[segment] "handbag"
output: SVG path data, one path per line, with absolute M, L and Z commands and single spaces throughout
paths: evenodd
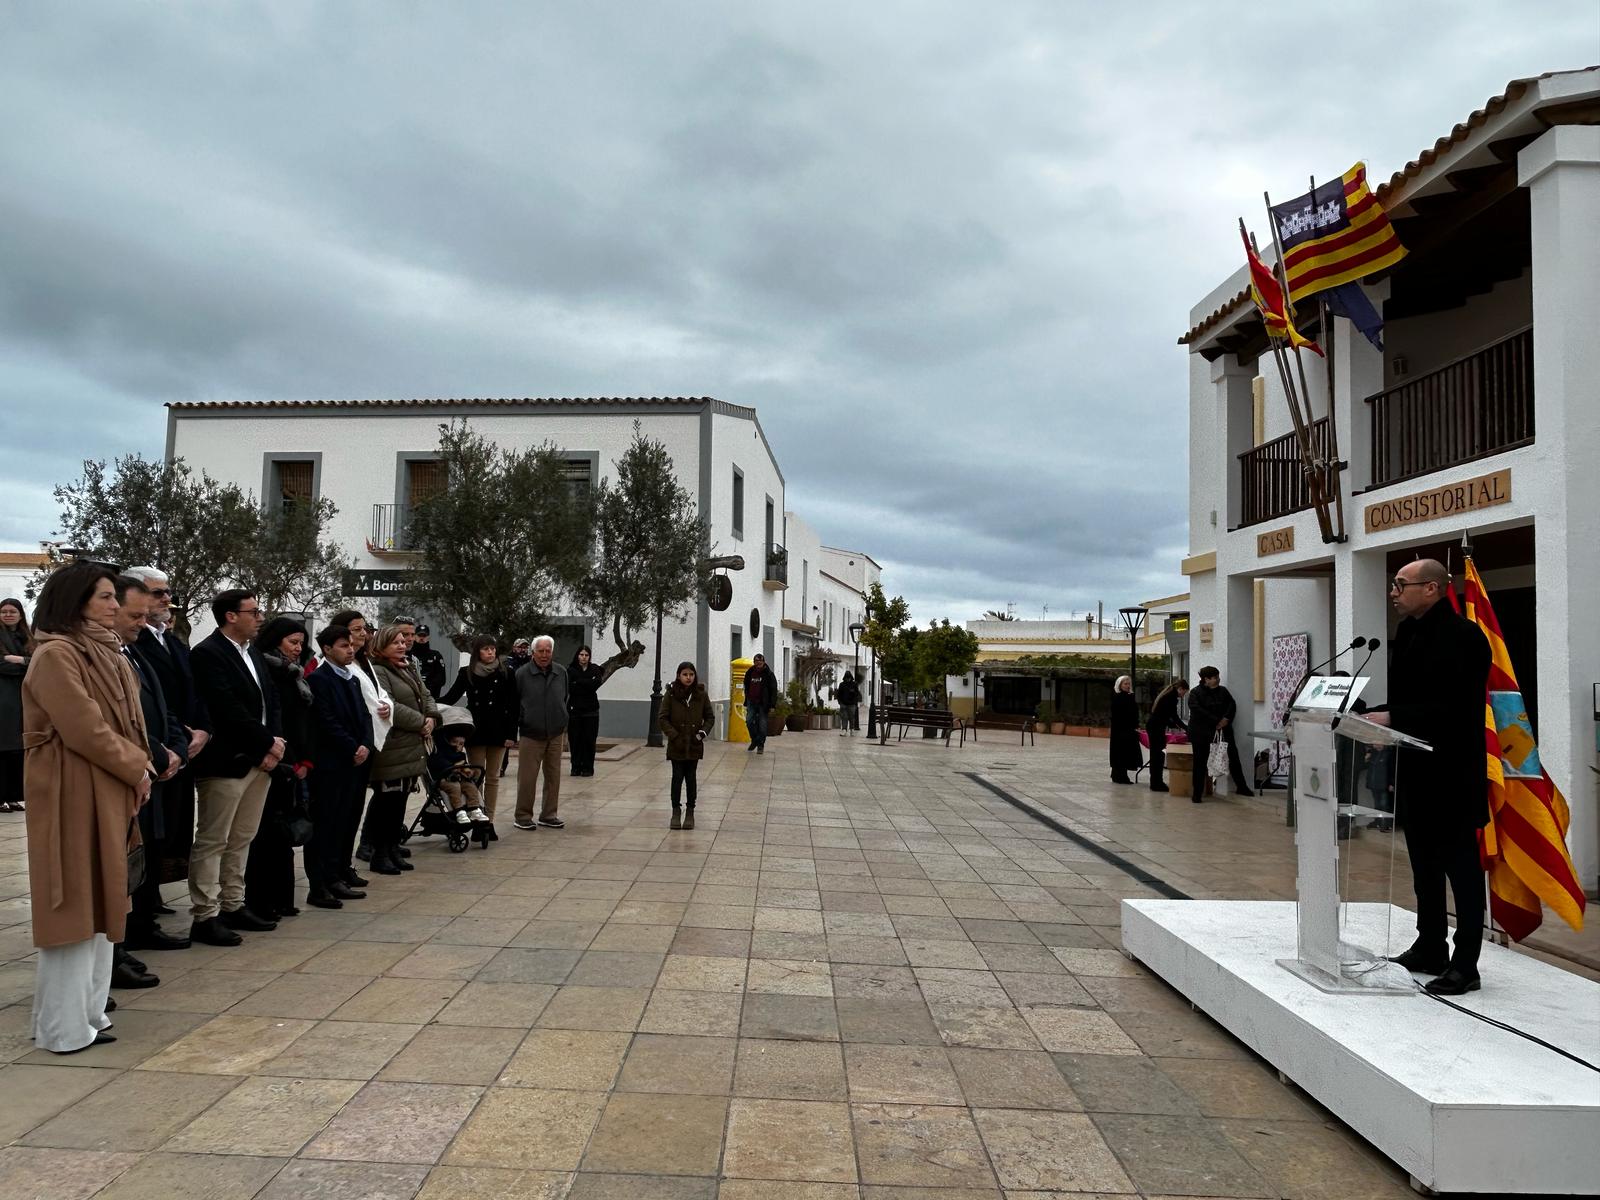
M 127 849 L 127 894 L 131 896 L 143 885 L 146 875 L 146 854 L 143 842 Z M 130 822 L 129 835 L 130 840 L 137 825 L 137 816 Z
M 1223 734 L 1219 731 L 1213 739 L 1208 752 L 1206 773 L 1213 778 L 1219 780 L 1230 776 L 1230 767 L 1227 743 Z
M 309 843 L 313 835 L 314 827 L 307 799 L 304 781 L 296 779 L 290 800 L 281 806 L 276 815 L 282 837 L 293 847 L 303 847 Z

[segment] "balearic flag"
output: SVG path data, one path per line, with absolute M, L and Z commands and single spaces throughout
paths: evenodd
M 1251 295 L 1264 321 L 1269 336 L 1289 341 L 1294 348 L 1306 347 L 1322 356 L 1323 352 L 1316 343 L 1300 334 L 1283 299 L 1282 287 L 1273 272 L 1257 255 L 1241 225 L 1241 235 L 1244 241 L 1251 279 Z
M 1376 196 L 1367 187 L 1364 164 L 1358 163 L 1343 175 L 1294 200 L 1272 206 L 1271 213 L 1278 229 L 1290 302 L 1296 303 L 1308 296 L 1355 281 L 1398 262 L 1407 253 Z
M 1485 707 L 1485 734 L 1490 820 L 1480 832 L 1480 851 L 1489 878 L 1491 915 L 1514 940 L 1521 942 L 1542 923 L 1542 901 L 1575 930 L 1581 930 L 1586 901 L 1564 839 L 1570 822 L 1568 805 L 1542 767 L 1530 723 L 1503 637 L 1482 581 L 1470 556 L 1465 562 L 1464 615 L 1478 625 L 1491 646 L 1492 658 Z

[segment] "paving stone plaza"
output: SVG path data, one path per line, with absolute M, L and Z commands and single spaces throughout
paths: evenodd
M 368 899 L 335 912 L 312 909 L 239 947 L 144 955 L 161 987 L 116 993 L 115 1042 L 63 1060 L 30 1047 L 32 976 L 23 816 L 0 820 L 0 1195 L 9 1200 L 137 1197 L 662 1200 L 1020 1200 L 1099 1195 L 1344 1198 L 1407 1197 L 1406 1176 L 1119 949 L 1118 900 L 1155 894 L 1127 873 L 1020 811 L 967 774 L 1053 809 L 1067 826 L 1192 897 L 1293 897 L 1293 847 L 1280 802 L 1190 802 L 1108 782 L 1104 741 L 1047 737 L 1025 750 L 995 733 L 959 749 L 921 741 L 883 747 L 814 731 L 773 740 L 765 757 L 719 742 L 708 745 L 695 832 L 668 832 L 665 760 L 645 749 L 563 784 L 564 831 L 503 832 L 491 850 L 449 854 L 438 838 L 413 841 L 415 871 L 371 882 Z M 1387 889 L 1390 862 L 1359 846 L 1354 879 Z M 1395 895 L 1410 899 L 1402 851 Z

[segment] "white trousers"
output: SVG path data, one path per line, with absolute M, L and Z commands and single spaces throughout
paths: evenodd
M 113 945 L 99 932 L 90 939 L 59 947 L 40 948 L 38 952 L 32 1027 L 36 1047 L 55 1052 L 79 1050 L 93 1043 L 97 1032 L 111 1027 L 111 1021 L 105 1014 L 113 962 Z

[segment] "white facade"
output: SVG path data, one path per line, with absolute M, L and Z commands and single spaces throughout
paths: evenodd
M 792 678 L 791 655 L 820 650 L 839 660 L 824 669 L 819 681 L 825 694 L 842 679 L 845 670 L 853 670 L 860 658 L 848 626 L 865 620 L 866 588 L 880 579 L 881 570 L 876 562 L 864 553 L 825 546 L 816 531 L 794 512 L 785 513 L 789 589 L 785 597 L 785 629 L 792 635 L 792 648 L 781 663 L 781 679 Z
M 395 542 L 393 508 L 408 505 L 410 463 L 436 458 L 439 424 L 464 417 L 476 432 L 501 446 L 519 448 L 553 442 L 593 484 L 608 477 L 632 440 L 636 419 L 645 435 L 663 443 L 710 526 L 713 554 L 744 556 L 744 570 L 730 572 L 734 595 L 728 610 L 714 613 L 703 601 L 677 621 L 669 617 L 662 632 L 661 663 L 665 682 L 682 659 L 696 662 L 714 700 L 727 702 L 732 688 L 730 660 L 763 649 L 779 663 L 792 635 L 782 627 L 787 593 L 766 583 L 769 542 L 783 542 L 785 480 L 753 410 L 706 398 L 674 399 L 227 403 L 170 405 L 167 454 L 265 497 L 274 493 L 276 463 L 310 462 L 315 494 L 331 500 L 338 509 L 329 536 L 353 556 L 358 571 L 402 572 L 410 559 Z M 648 647 L 638 667 L 617 672 L 602 690 L 602 734 L 641 737 L 648 727 L 654 663 L 654 629 L 638 629 L 632 635 Z M 556 614 L 553 625 L 592 644 L 599 660 L 614 652 L 609 629 L 597 629 L 579 612 Z M 386 614 L 392 606 L 380 596 L 355 595 L 352 606 Z M 447 652 L 450 630 L 436 628 L 434 644 Z
M 1395 625 L 1386 590 L 1394 569 L 1416 555 L 1450 556 L 1459 578 L 1461 537 L 1469 532 L 1536 723 L 1541 760 L 1572 808 L 1569 844 L 1581 880 L 1592 893 L 1600 879 L 1600 823 L 1597 819 L 1595 681 L 1600 678 L 1600 626 L 1593 618 L 1593 598 L 1600 589 L 1600 336 L 1600 127 L 1561 124 L 1561 112 L 1600 100 L 1600 70 L 1521 81 L 1379 191 L 1411 255 L 1367 291 L 1386 316 L 1385 351 L 1379 353 L 1344 320 L 1334 321 L 1332 405 L 1320 359 L 1307 368 L 1314 417 L 1332 416 L 1337 432 L 1348 541 L 1324 543 L 1311 510 L 1251 512 L 1255 468 L 1239 455 L 1290 431 L 1286 402 L 1251 304 L 1237 300 L 1247 278 L 1243 267 L 1192 309 L 1190 334 L 1190 514 L 1191 662 L 1219 666 L 1237 699 L 1254 702 L 1253 728 L 1268 727 L 1269 648 L 1276 634 L 1308 633 L 1313 664 L 1360 635 L 1389 641 Z M 1404 425 L 1422 460 L 1408 472 L 1395 471 L 1397 449 L 1380 442 L 1380 429 Z M 1507 398 L 1528 394 L 1532 427 L 1512 437 Z M 1366 665 L 1372 697 L 1386 694 L 1386 652 Z M 1400 403 L 1421 395 L 1427 422 L 1413 425 Z M 1435 432 L 1461 426 L 1465 437 Z

